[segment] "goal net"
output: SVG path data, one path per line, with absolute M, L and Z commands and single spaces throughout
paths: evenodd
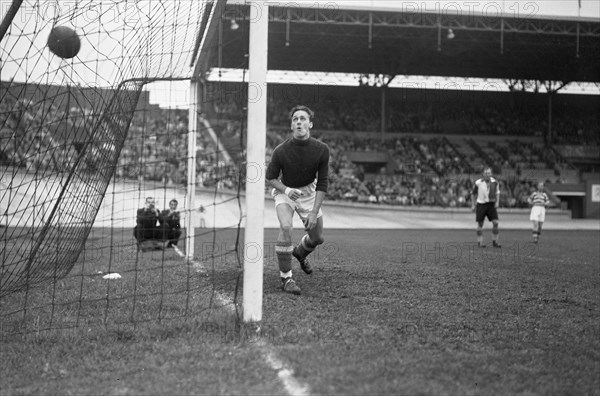
M 239 208 L 239 165 L 222 142 L 227 127 L 199 113 L 198 98 L 190 98 L 189 85 L 197 45 L 215 2 L 195 1 L 90 1 L 14 1 L 11 7 L 2 7 L 0 122 L 0 258 L 0 316 L 2 336 L 65 329 L 92 328 L 97 325 L 131 325 L 194 316 L 219 304 L 215 292 L 219 285 L 209 275 L 219 264 L 225 275 L 217 277 L 235 295 L 239 274 L 238 239 L 241 214 Z M 175 243 L 163 234 L 150 244 L 134 237 L 138 209 L 143 209 L 148 197 L 153 199 L 159 212 L 167 211 L 175 199 L 180 216 L 181 234 Z M 49 51 L 46 41 L 52 28 L 60 25 L 75 29 L 82 47 L 76 57 L 64 59 Z M 194 256 L 185 254 L 185 224 L 201 228 Z M 198 181 L 202 188 L 192 201 L 188 193 Z M 196 153 L 187 154 L 191 135 L 195 138 Z M 197 174 L 188 175 L 191 157 Z M 236 296 L 220 304 L 234 304 Z M 232 193 L 220 193 L 225 184 Z

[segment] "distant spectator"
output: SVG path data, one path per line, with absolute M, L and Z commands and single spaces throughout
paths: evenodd
M 178 205 L 178 201 L 176 199 L 172 199 L 169 203 L 169 209 L 164 210 L 160 215 L 159 221 L 163 230 L 162 236 L 166 238 L 168 241 L 166 248 L 176 246 L 180 237 L 182 233 L 181 229 L 180 220 L 180 213 L 177 209 Z
M 133 230 L 133 234 L 138 244 L 138 247 L 142 250 L 146 249 L 141 245 L 146 241 L 160 241 L 163 237 L 163 231 L 158 225 L 160 213 L 155 206 L 155 201 L 153 197 L 147 197 L 145 201 L 145 207 L 137 210 L 136 225 Z M 157 249 L 160 247 L 156 244 L 151 242 L 151 249 Z

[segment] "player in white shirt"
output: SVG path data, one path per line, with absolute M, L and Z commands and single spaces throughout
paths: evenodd
M 483 171 L 483 177 L 477 180 L 474 185 L 472 193 L 472 210 L 476 212 L 477 232 L 477 239 L 479 247 L 485 247 L 483 240 L 483 226 L 486 216 L 493 225 L 492 233 L 493 247 L 500 248 L 501 246 L 498 241 L 499 233 L 499 221 L 497 211 L 499 200 L 500 191 L 498 181 L 492 177 L 492 171 L 490 167 L 486 167 Z

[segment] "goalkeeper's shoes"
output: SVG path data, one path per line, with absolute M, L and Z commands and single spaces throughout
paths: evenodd
M 307 257 L 302 258 L 297 252 L 295 247 L 292 252 L 293 256 L 299 261 L 301 268 L 306 274 L 311 274 L 313 270 Z
M 501 246 L 497 241 L 493 241 L 493 247 L 496 248 L 501 248 Z
M 301 295 L 301 290 L 296 284 L 292 277 L 289 277 L 285 278 L 281 278 L 282 282 L 282 290 L 285 292 L 297 295 Z

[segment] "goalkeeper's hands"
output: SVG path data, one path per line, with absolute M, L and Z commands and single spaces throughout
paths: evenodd
M 285 194 L 291 199 L 294 201 L 298 199 L 299 197 L 303 196 L 303 192 L 302 191 L 298 189 L 292 188 L 287 187 L 285 190 Z
M 310 212 L 308 216 L 304 219 L 302 219 L 304 226 L 305 231 L 309 231 L 313 229 L 314 229 L 317 224 L 317 214 Z

